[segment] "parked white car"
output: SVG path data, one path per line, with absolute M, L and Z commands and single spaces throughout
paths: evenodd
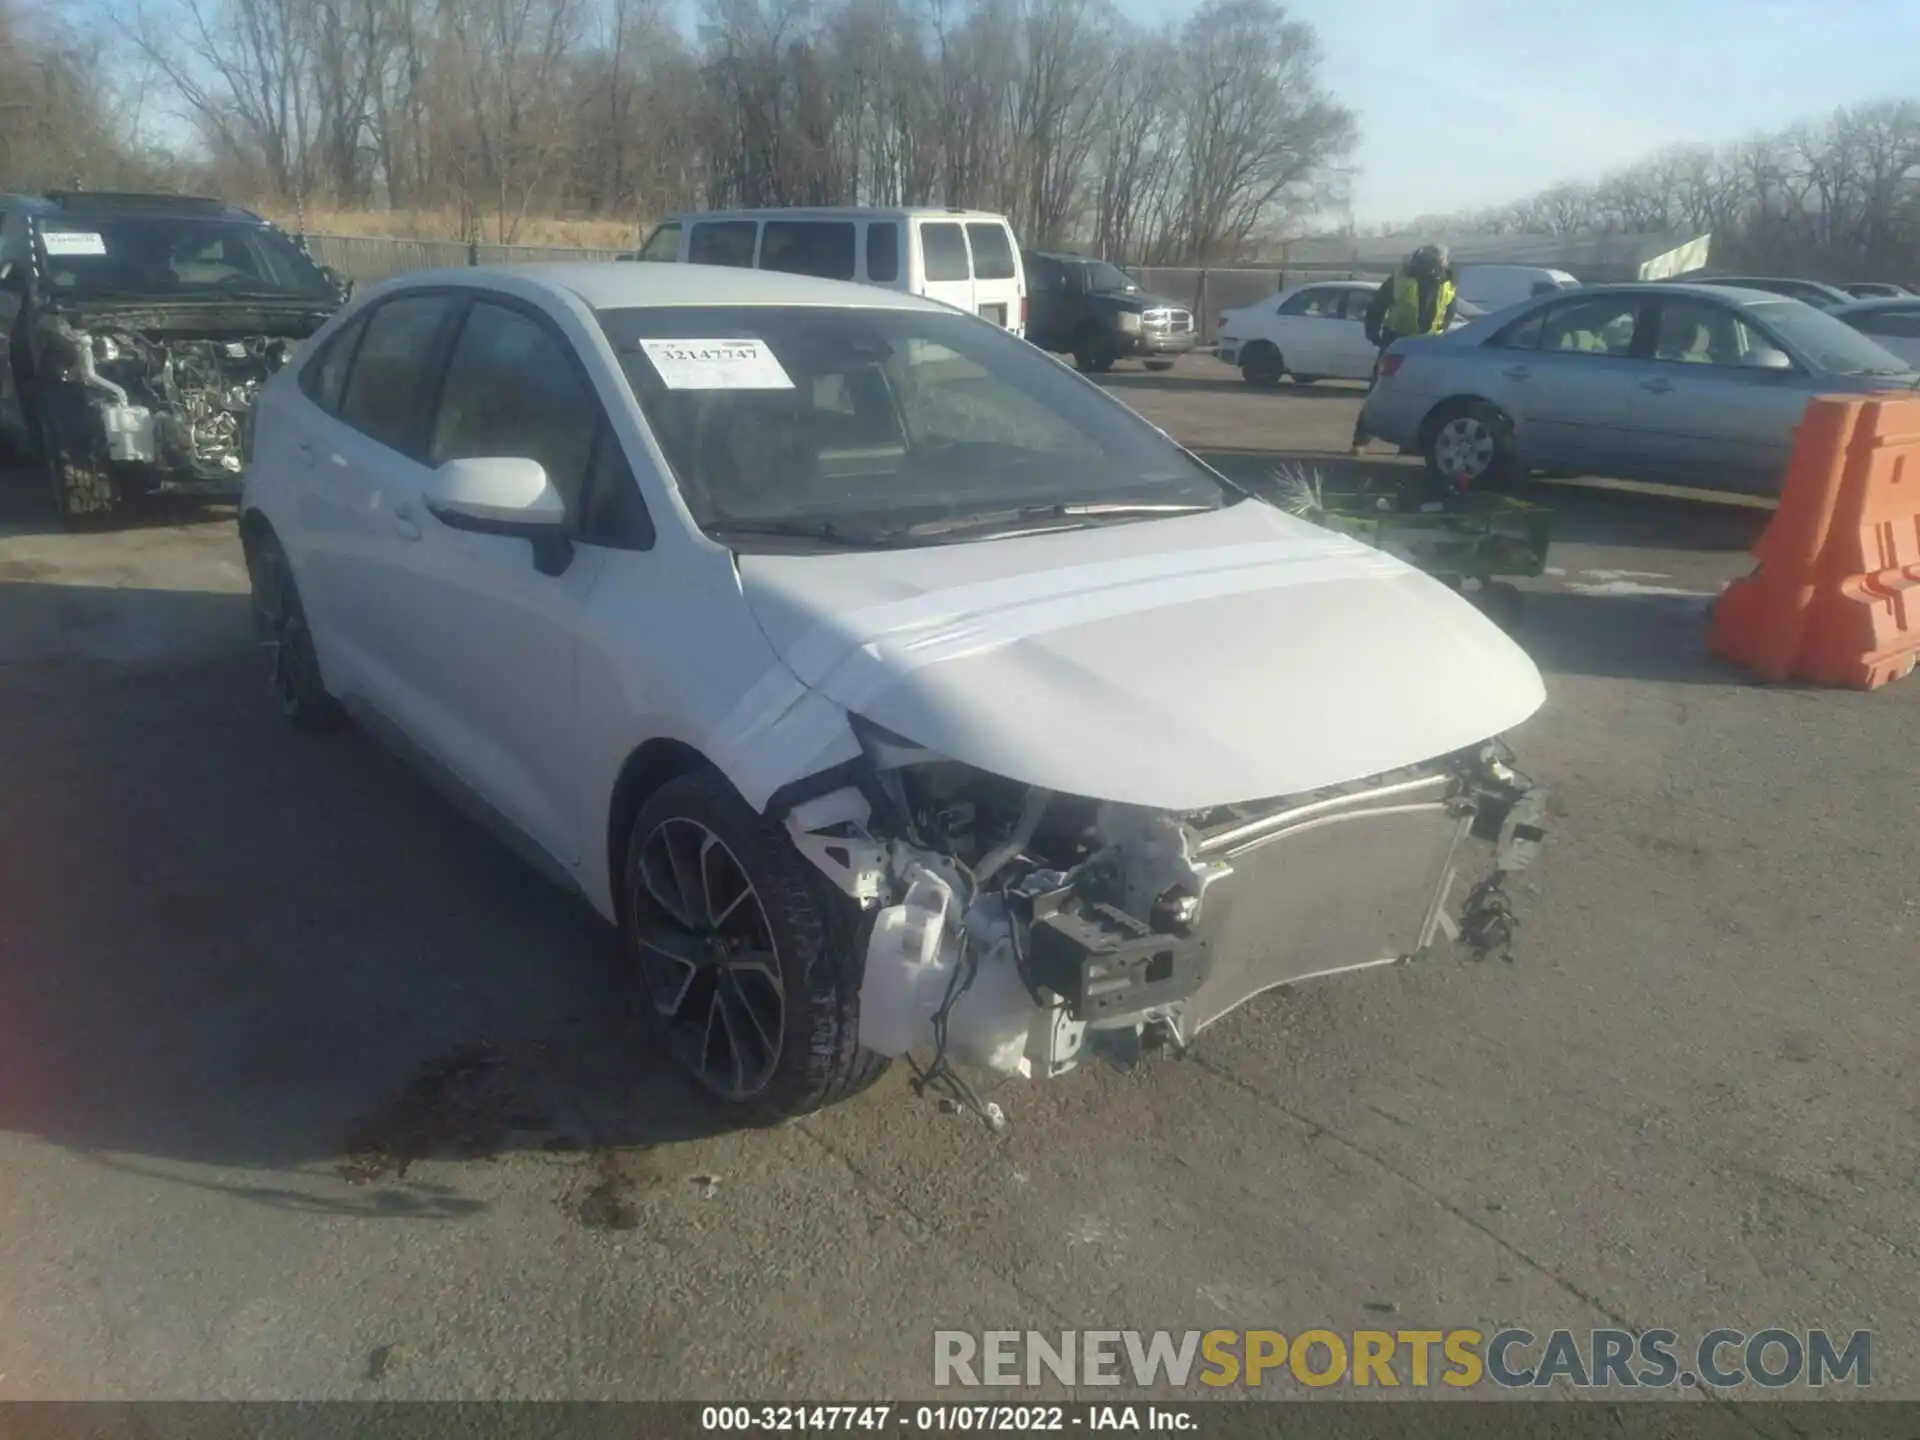
M 1225 363 L 1237 366 L 1248 384 L 1270 388 L 1289 376 L 1297 383 L 1310 384 L 1321 378 L 1370 380 L 1377 352 L 1365 335 L 1364 317 L 1378 283 L 1341 280 L 1297 285 L 1257 304 L 1224 311 L 1219 328 L 1215 355 Z
M 1380 282 L 1340 280 L 1305 284 L 1284 290 L 1269 301 L 1225 311 L 1221 317 L 1215 357 L 1239 368 L 1247 383 L 1265 388 L 1277 385 L 1284 376 L 1302 385 L 1329 378 L 1370 381 L 1378 351 L 1365 335 L 1365 315 Z M 1481 308 L 1462 297 L 1456 303 L 1454 327 L 1480 315 Z
M 1087 380 L 996 325 L 896 291 L 764 272 L 676 264 L 466 268 L 404 276 L 363 294 L 264 388 L 255 415 L 240 525 L 281 708 L 297 726 L 324 730 L 353 714 L 439 777 L 619 929 L 664 1048 L 718 1097 L 792 1115 L 852 1092 L 892 1057 L 913 1053 L 962 1091 L 952 1061 L 1034 1076 L 1070 1069 L 1092 1032 L 1163 1033 L 1183 1045 L 1219 1015 L 1275 984 L 1418 957 L 1442 929 L 1495 944 L 1507 912 L 1497 883 L 1454 892 L 1471 845 L 1493 837 L 1497 873 L 1521 864 L 1538 836 L 1539 792 L 1506 766 L 1499 736 L 1542 704 L 1542 680 L 1525 653 L 1465 599 L 1397 560 L 1252 499 Z

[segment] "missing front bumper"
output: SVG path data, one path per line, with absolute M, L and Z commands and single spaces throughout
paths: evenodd
M 1089 1033 L 1162 1030 L 1181 1046 L 1259 994 L 1317 978 L 1415 961 L 1443 934 L 1483 952 L 1505 948 L 1516 922 L 1502 884 L 1526 866 L 1543 838 L 1544 795 L 1504 764 L 1504 751 L 1491 746 L 1470 757 L 1304 799 L 1284 808 L 1224 817 L 1203 831 L 1162 818 L 1120 833 L 1118 862 L 1102 879 L 1017 885 L 966 904 L 949 877 L 920 868 L 905 903 L 878 912 L 861 998 L 863 1043 L 887 1055 L 925 1047 L 935 1011 L 945 1009 L 940 1034 L 953 1056 L 1001 1073 L 1052 1076 L 1074 1067 Z M 1200 880 L 1187 898 L 1161 889 L 1166 875 L 1182 869 Z M 1180 836 L 1177 857 L 1164 848 L 1170 829 Z M 1153 921 L 1143 920 L 1142 894 L 1152 898 Z

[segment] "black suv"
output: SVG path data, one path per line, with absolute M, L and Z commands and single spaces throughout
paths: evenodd
M 184 196 L 59 191 L 8 199 L 0 226 L 0 434 L 22 452 L 39 452 L 63 522 L 105 520 L 127 499 L 161 490 L 237 496 L 241 481 L 243 431 L 257 388 L 343 303 L 350 287 L 258 214 L 214 200 Z
M 1198 342 L 1194 318 L 1189 308 L 1144 293 L 1125 272 L 1107 262 L 1072 254 L 1026 251 L 1022 255 L 1029 298 L 1027 339 L 1050 352 L 1071 355 L 1081 371 L 1106 372 L 1120 357 L 1143 356 L 1149 369 L 1164 370 L 1171 366 L 1173 357 L 1192 351 Z

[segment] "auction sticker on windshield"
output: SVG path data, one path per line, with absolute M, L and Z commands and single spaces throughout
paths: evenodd
M 106 252 L 103 237 L 97 232 L 43 231 L 42 238 L 45 251 L 49 256 L 104 256 Z
M 644 339 L 638 343 L 669 390 L 774 390 L 793 389 L 792 381 L 764 341 L 756 339 L 732 340 L 664 340 Z

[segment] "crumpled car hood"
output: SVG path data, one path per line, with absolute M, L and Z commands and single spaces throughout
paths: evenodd
M 804 685 L 895 733 L 979 769 L 1065 793 L 1179 811 L 1298 793 L 1434 758 L 1491 737 L 1527 719 L 1545 700 L 1540 674 L 1524 652 L 1466 600 L 1397 559 L 1251 500 L 1209 514 L 897 551 L 739 556 L 739 571 L 750 608 L 776 651 Z

